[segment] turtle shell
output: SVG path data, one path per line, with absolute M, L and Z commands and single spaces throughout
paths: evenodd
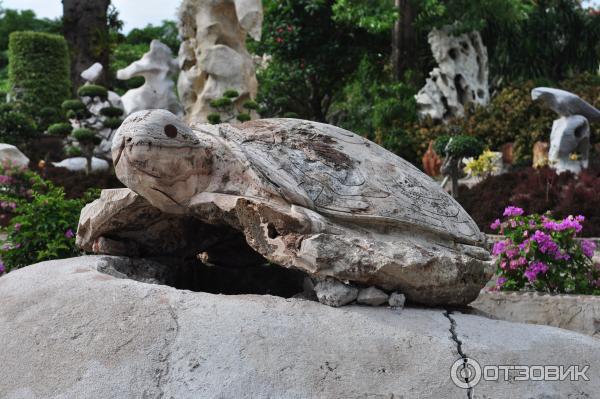
M 306 207 L 330 218 L 365 226 L 386 224 L 408 229 L 433 232 L 439 235 L 448 236 L 461 243 L 480 244 L 485 240 L 476 224 L 463 208 L 434 181 L 408 162 L 363 137 L 332 125 L 293 119 L 264 119 L 237 125 L 221 125 L 218 134 L 227 141 L 236 143 L 253 169 L 288 202 Z

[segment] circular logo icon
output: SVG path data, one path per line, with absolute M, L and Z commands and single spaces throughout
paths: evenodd
M 467 389 L 475 387 L 480 381 L 482 377 L 482 368 L 476 360 L 468 358 L 460 358 L 451 366 L 451 378 L 454 384 L 460 388 Z

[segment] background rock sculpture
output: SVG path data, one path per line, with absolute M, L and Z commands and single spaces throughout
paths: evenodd
M 451 35 L 452 26 L 448 26 L 431 31 L 428 37 L 433 55 L 438 65 L 431 73 L 424 86 L 416 96 L 419 118 L 429 117 L 434 120 L 441 121 L 454 117 L 462 117 L 466 108 L 469 104 L 485 106 L 490 100 L 488 81 L 488 58 L 487 51 L 478 32 L 467 33 L 456 36 Z
M 314 122 L 286 119 L 253 121 L 240 125 L 195 125 L 195 131 L 167 111 L 155 110 L 133 114 L 124 121 L 114 141 L 113 158 L 117 175 L 122 182 L 141 196 L 153 207 L 165 213 L 220 227 L 231 236 L 236 233 L 244 238 L 248 247 L 274 264 L 302 271 L 314 278 L 331 278 L 403 293 L 408 300 L 430 305 L 467 303 L 474 299 L 491 276 L 492 268 L 484 243 L 485 239 L 467 213 L 432 180 L 405 161 L 364 138 L 339 128 Z M 78 245 L 91 250 L 118 236 L 116 247 L 139 246 L 134 235 L 127 235 L 129 220 L 144 220 L 120 198 L 133 198 L 127 189 L 115 197 L 105 196 L 83 209 L 78 230 Z M 197 242 L 205 237 L 188 235 L 178 242 Z M 229 247 L 229 253 L 248 248 L 238 244 Z M 103 252 L 114 254 L 109 244 Z
M 153 109 L 165 109 L 177 114 L 181 114 L 181 106 L 175 93 L 173 79 L 177 72 L 177 62 L 173 57 L 172 53 L 169 47 L 157 40 L 152 40 L 149 52 L 145 53 L 142 58 L 123 69 L 117 71 L 117 78 L 121 80 L 126 80 L 137 76 L 141 76 L 145 78 L 145 82 L 141 87 L 127 91 L 122 97 L 124 107 L 126 115 L 142 110 Z
M 101 114 L 101 110 L 108 107 L 116 107 L 124 110 L 124 107 L 121 98 L 118 94 L 112 91 L 108 90 L 108 96 L 104 100 L 98 97 L 81 97 L 89 112 L 90 117 L 83 121 L 83 125 L 91 127 L 95 130 L 102 141 L 95 147 L 94 152 L 99 157 L 110 159 L 110 150 L 114 133 L 116 133 L 116 129 L 105 127 L 103 122 L 107 117 Z M 96 63 L 81 73 L 81 77 L 86 80 L 86 85 L 93 84 L 103 77 L 103 67 L 100 63 Z M 82 127 L 74 118 L 71 123 L 74 128 Z
M 226 122 L 235 118 L 235 114 L 248 113 L 244 106 L 247 101 L 255 99 L 257 92 L 257 83 L 253 59 L 245 47 L 246 34 L 259 41 L 261 33 L 263 15 L 261 0 L 183 0 L 179 10 L 179 31 L 183 40 L 179 52 L 179 64 L 181 71 L 178 82 L 178 90 L 188 122 L 207 122 L 209 114 L 221 114 L 221 121 Z M 211 106 L 211 102 L 220 99 L 229 90 L 234 90 L 239 94 L 233 101 L 232 112 L 223 113 L 219 108 Z M 252 111 L 249 116 L 256 117 L 256 113 Z
M 587 168 L 589 163 L 590 139 L 590 129 L 589 122 L 600 122 L 600 111 L 579 97 L 572 93 L 559 89 L 540 87 L 532 90 L 531 96 L 534 101 L 538 101 L 558 114 L 560 118 L 554 121 L 550 138 L 550 148 L 548 154 L 549 165 L 560 173 L 568 171 L 578 174 L 583 169 Z

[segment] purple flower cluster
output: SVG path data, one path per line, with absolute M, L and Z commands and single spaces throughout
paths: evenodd
M 0 275 L 4 273 L 5 271 L 5 266 L 1 261 L 0 263 Z
M 68 229 L 65 233 L 65 237 L 68 239 L 70 239 L 74 237 L 75 235 L 72 229 Z
M 529 266 L 525 272 L 524 271 L 524 275 L 529 281 L 530 282 L 534 282 L 539 274 L 545 274 L 548 270 L 548 266 L 544 263 L 540 261 L 533 261 L 535 262 L 531 262 Z
M 4 175 L 0 175 L 0 184 L 4 184 L 6 185 L 11 184 L 13 180 L 11 176 Z
M 589 240 L 583 240 L 581 244 L 582 251 L 586 257 L 591 258 L 594 256 L 594 253 L 596 249 L 596 245 L 593 241 Z
M 504 216 L 510 217 L 523 215 L 524 211 L 524 210 L 518 207 L 512 206 L 507 206 L 509 207 L 505 208 L 503 215 Z
M 569 229 L 573 229 L 576 233 L 580 233 L 583 228 L 581 223 L 586 219 L 581 215 L 574 217 L 571 215 L 564 219 L 560 222 L 556 222 L 549 219 L 543 216 L 543 227 L 551 231 L 559 232 L 564 231 Z
M 0 208 L 1 208 L 5 210 L 14 210 L 17 206 L 15 202 L 1 201 L 0 202 Z

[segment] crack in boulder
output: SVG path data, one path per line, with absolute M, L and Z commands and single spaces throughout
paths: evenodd
M 458 371 L 459 373 L 466 369 L 467 369 L 467 362 L 469 358 L 464 352 L 462 347 L 463 343 L 459 338 L 456 330 L 457 324 L 455 320 L 452 316 L 453 311 L 447 310 L 443 314 L 450 322 L 450 326 L 449 331 L 451 335 L 451 339 L 455 342 L 458 354 L 463 360 L 463 367 Z M 467 398 L 472 399 L 473 387 L 469 386 L 467 389 Z M 469 379 L 470 378 L 466 377 L 464 382 L 469 383 Z

